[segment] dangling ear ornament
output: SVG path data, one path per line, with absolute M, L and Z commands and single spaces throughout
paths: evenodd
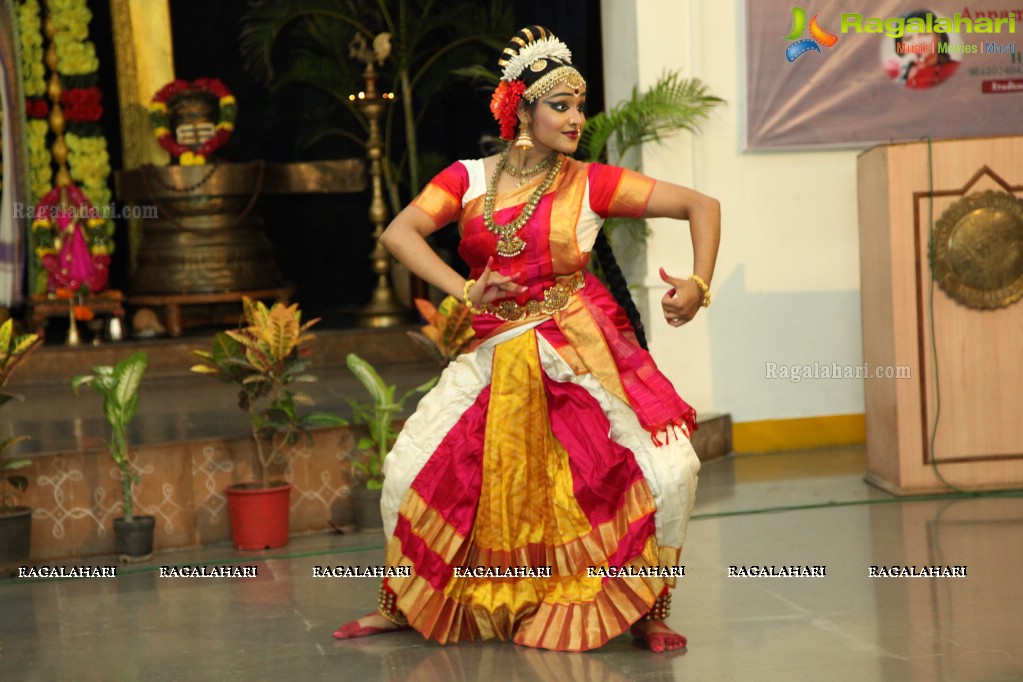
M 527 151 L 533 148 L 533 142 L 529 134 L 525 122 L 520 125 L 520 133 L 514 144 L 515 147 L 524 151 Z

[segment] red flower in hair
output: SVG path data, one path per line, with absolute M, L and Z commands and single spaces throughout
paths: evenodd
M 506 81 L 502 80 L 496 89 L 491 100 L 490 108 L 495 120 L 499 122 L 501 130 L 500 137 L 509 140 L 513 139 L 518 122 L 517 108 L 526 87 L 522 80 Z

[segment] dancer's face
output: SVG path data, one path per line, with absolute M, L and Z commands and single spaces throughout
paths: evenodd
M 585 116 L 584 109 L 586 98 L 585 90 L 578 90 L 563 82 L 539 98 L 536 102 L 530 122 L 531 132 L 535 146 L 571 155 L 576 151 L 582 131 L 585 125 Z

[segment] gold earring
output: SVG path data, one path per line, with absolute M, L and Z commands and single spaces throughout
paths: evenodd
M 520 133 L 514 144 L 514 146 L 524 151 L 527 151 L 533 148 L 533 143 L 531 138 L 528 133 L 525 123 L 521 123 L 520 126 Z

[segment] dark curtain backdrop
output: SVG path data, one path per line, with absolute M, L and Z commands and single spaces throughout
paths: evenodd
M 237 42 L 241 27 L 242 4 L 236 0 L 172 0 L 171 6 L 175 69 L 177 78 L 218 77 L 233 91 L 239 103 L 235 132 L 221 155 L 228 161 L 264 160 L 278 162 L 352 157 L 363 154 L 359 147 L 332 137 L 305 150 L 299 149 L 299 132 L 334 103 L 313 89 L 295 88 L 271 92 L 244 69 Z M 297 289 L 296 297 L 308 317 L 323 316 L 322 326 L 345 326 L 351 322 L 348 312 L 366 302 L 375 283 L 367 258 L 372 246 L 367 194 L 321 196 L 301 195 L 263 198 L 260 207 L 282 273 Z M 589 86 L 588 108 L 592 113 L 603 108 L 599 0 L 527 0 L 515 2 L 516 25 L 542 24 L 557 33 L 573 50 L 574 62 L 586 76 Z M 441 100 L 432 103 L 419 139 L 422 149 L 442 154 L 448 161 L 481 156 L 481 137 L 497 133 L 488 108 L 490 92 L 469 87 L 452 87 Z M 113 48 L 108 3 L 99 0 L 89 2 L 94 12 L 93 35 L 99 54 L 106 107 L 105 118 L 113 168 L 121 168 L 120 136 L 118 130 Z M 127 286 L 127 245 L 124 225 L 118 228 L 123 247 L 118 250 L 113 278 L 117 286 Z M 457 246 L 457 232 L 450 226 L 436 235 L 436 246 L 453 254 Z M 496 53 L 489 67 L 496 71 Z

